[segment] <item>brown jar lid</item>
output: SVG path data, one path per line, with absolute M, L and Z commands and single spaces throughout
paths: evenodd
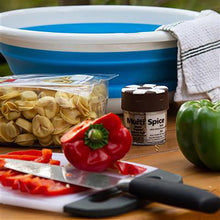
M 130 111 L 135 112 L 150 112 L 166 110 L 169 108 L 169 103 L 168 88 L 165 86 L 158 86 L 154 84 L 145 84 L 143 85 L 131 85 L 127 86 L 122 89 L 122 93 L 121 106 L 122 110 Z

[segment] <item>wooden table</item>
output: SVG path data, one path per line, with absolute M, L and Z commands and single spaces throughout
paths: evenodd
M 176 142 L 175 126 L 176 108 L 172 108 L 168 115 L 167 142 L 160 146 L 132 146 L 132 148 L 124 159 L 130 161 L 154 166 L 180 175 L 183 177 L 184 183 L 210 191 L 219 196 L 220 196 L 220 172 L 211 172 L 200 169 L 194 166 L 185 159 L 180 151 L 179 152 L 177 141 Z M 152 203 L 144 208 L 118 216 L 109 218 L 106 219 L 123 220 L 138 220 L 153 219 L 157 220 L 162 219 L 164 220 L 169 219 L 180 219 L 189 220 L 193 219 L 215 220 L 220 219 L 220 211 L 214 214 L 205 214 L 188 210 L 173 207 L 156 203 Z M 10 206 L 6 205 L 0 205 L 0 220 L 7 220 L 61 220 L 86 219 L 84 218 L 79 218 L 60 213 L 55 213 Z M 0 153 L 5 153 L 13 150 L 17 150 L 17 148 L 10 148 L 1 146 L 0 149 Z M 56 152 L 60 152 L 60 148 L 53 151 Z

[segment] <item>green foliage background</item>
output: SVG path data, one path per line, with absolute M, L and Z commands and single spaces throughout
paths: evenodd
M 136 5 L 157 6 L 167 7 L 180 8 L 199 11 L 205 9 L 212 9 L 217 11 L 220 12 L 220 1 L 218 0 L 132 0 L 128 1 L 124 0 L 89 0 L 90 4 L 99 5 L 97 4 L 105 5 L 103 4 L 118 5 L 122 5 L 127 4 Z M 80 0 L 1 0 L 0 3 L 0 10 L 3 11 L 18 9 L 25 8 L 35 7 L 50 6 L 56 6 L 61 5 L 61 4 L 66 2 L 70 4 L 82 4 L 86 1 Z
M 18 9 L 36 7 L 52 6 L 67 5 L 87 4 L 89 3 L 95 5 L 122 5 L 129 4 L 133 5 L 150 6 L 157 6 L 164 7 L 179 8 L 198 11 L 209 9 L 216 10 L 214 11 L 220 12 L 220 0 L 0 0 L 0 10 L 1 12 Z M 7 65 L 1 57 L 0 72 L 0 76 L 8 75 L 12 73 Z

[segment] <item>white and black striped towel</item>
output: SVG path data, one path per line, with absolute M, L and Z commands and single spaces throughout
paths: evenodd
M 177 64 L 177 74 L 178 82 L 174 99 L 177 102 L 207 98 L 214 102 L 220 99 L 220 14 L 211 10 L 204 10 L 194 20 L 182 21 L 172 24 L 160 26 L 156 31 L 166 31 L 173 35 L 177 40 L 178 51 Z

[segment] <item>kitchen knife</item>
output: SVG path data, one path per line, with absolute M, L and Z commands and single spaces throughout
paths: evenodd
M 188 209 L 209 213 L 214 213 L 220 209 L 220 198 L 209 192 L 201 189 L 180 183 L 166 181 L 156 178 L 147 178 L 135 177 L 102 173 L 86 172 L 88 171 L 79 170 L 70 166 L 59 166 L 14 159 L 4 159 L 5 163 L 4 167 L 7 168 L 41 177 L 55 180 L 71 184 L 99 190 L 104 190 L 116 187 L 123 191 L 128 192 L 138 197 L 157 202 Z

